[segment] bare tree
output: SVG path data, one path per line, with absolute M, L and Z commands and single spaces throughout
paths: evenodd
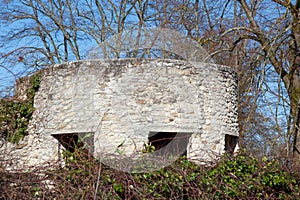
M 17 78 L 28 73 L 49 65 L 68 61 L 84 59 L 91 47 L 101 43 L 108 38 L 115 34 L 121 33 L 125 29 L 129 29 L 139 23 L 146 20 L 145 15 L 141 12 L 146 12 L 147 6 L 140 1 L 134 0 L 125 0 L 120 2 L 111 0 L 107 1 L 98 0 L 92 1 L 87 0 L 83 1 L 57 0 L 59 1 L 37 0 L 7 1 L 3 0 L 1 5 L 0 16 L 1 29 L 0 40 L 0 54 L 1 70 L 4 73 L 12 73 L 15 75 L 13 79 Z M 141 19 L 130 21 L 133 15 L 138 15 Z
M 289 97 L 289 112 L 287 132 L 286 134 L 292 136 L 293 149 L 292 149 L 296 162 L 299 162 L 300 155 L 299 148 L 300 150 L 299 125 L 300 115 L 299 111 L 300 105 L 300 79 L 299 75 L 300 65 L 299 49 L 300 41 L 300 26 L 299 22 L 300 12 L 300 1 L 297 0 L 295 4 L 287 0 L 274 0 L 268 3 L 268 7 L 263 7 L 266 6 L 263 1 L 254 1 L 238 0 L 239 4 L 247 19 L 247 26 L 239 27 L 235 27 L 235 29 L 244 29 L 244 30 L 233 44 L 236 44 L 245 39 L 249 39 L 258 43 L 262 53 L 261 58 L 267 60 L 276 72 L 278 76 L 283 83 Z M 276 94 L 280 97 L 281 94 Z M 227 31 L 233 31 L 233 29 Z

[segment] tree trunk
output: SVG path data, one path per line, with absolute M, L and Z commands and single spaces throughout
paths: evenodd
M 299 77 L 297 74 L 298 78 L 292 82 L 296 82 L 293 84 L 291 84 L 291 91 L 289 94 L 290 100 L 291 112 L 290 114 L 292 118 L 292 132 L 294 141 L 293 142 L 293 155 L 295 164 L 299 164 L 300 162 L 300 128 L 299 130 L 300 124 L 300 107 L 299 96 L 300 98 L 299 90 L 300 92 L 299 83 Z
M 291 38 L 290 51 L 290 64 L 289 77 L 290 83 L 287 89 L 289 94 L 291 110 L 290 114 L 292 118 L 292 131 L 294 139 L 293 144 L 293 155 L 295 164 L 300 164 L 300 107 L 300 52 L 300 23 L 299 25 L 300 19 L 300 0 L 297 0 L 294 11 L 293 16 L 294 17 L 293 22 L 293 26 Z

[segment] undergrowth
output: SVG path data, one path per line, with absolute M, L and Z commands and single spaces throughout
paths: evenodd
M 29 77 L 29 86 L 26 90 L 26 100 L 21 100 L 14 97 L 8 98 L 0 98 L 0 137 L 5 139 L 10 142 L 17 143 L 27 135 L 28 135 L 27 128 L 33 112 L 34 110 L 34 105 L 33 107 L 35 92 L 38 90 L 40 82 L 40 75 L 41 74 L 37 73 Z M 18 79 L 21 81 L 23 79 Z
M 36 169 L 29 173 L 10 173 L 2 170 L 0 173 L 0 199 L 114 199 L 187 199 L 294 199 L 300 199 L 299 182 L 299 174 L 291 168 L 287 168 L 281 165 L 278 160 L 257 159 L 243 152 L 234 157 L 225 155 L 213 166 L 199 166 L 183 158 L 178 160 L 170 166 L 161 169 L 150 173 L 140 173 L 132 174 L 118 171 L 110 168 L 102 164 L 91 158 L 87 159 L 86 156 L 82 156 L 80 152 L 76 151 L 72 159 L 68 159 L 65 167 L 48 168 L 48 167 Z

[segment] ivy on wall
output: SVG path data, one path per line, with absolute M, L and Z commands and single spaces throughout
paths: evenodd
M 9 142 L 17 143 L 27 135 L 28 135 L 27 128 L 30 120 L 32 116 L 34 109 L 34 105 L 33 107 L 35 93 L 38 89 L 40 84 L 40 79 L 41 73 L 37 73 L 27 78 L 29 82 L 28 86 L 25 92 L 26 96 L 25 100 L 18 99 L 14 96 L 10 98 L 4 98 L 0 99 L 0 138 L 3 138 Z M 21 83 L 22 85 L 22 80 Z

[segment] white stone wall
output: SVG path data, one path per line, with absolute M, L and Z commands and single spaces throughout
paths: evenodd
M 40 88 L 35 97 L 35 111 L 30 126 L 30 137 L 35 138 L 35 145 L 24 147 L 24 151 L 30 151 L 30 156 L 41 155 L 38 160 L 33 159 L 33 163 L 42 162 L 52 160 L 57 160 L 59 156 L 58 152 L 59 144 L 51 135 L 66 133 L 94 132 L 94 154 L 115 153 L 117 147 L 121 145 L 122 152 L 129 155 L 134 152 L 139 151 L 148 140 L 149 132 L 179 132 L 192 133 L 188 148 L 188 158 L 208 159 L 212 153 L 224 153 L 225 134 L 238 136 L 237 107 L 237 79 L 236 74 L 230 67 L 204 63 L 189 63 L 173 60 L 151 60 L 117 59 L 115 60 L 96 60 L 80 61 L 53 66 L 44 70 Z

